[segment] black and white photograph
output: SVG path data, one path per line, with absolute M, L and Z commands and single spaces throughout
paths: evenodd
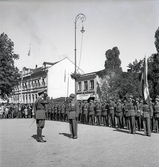
M 159 167 L 159 0 L 0 0 L 0 167 Z

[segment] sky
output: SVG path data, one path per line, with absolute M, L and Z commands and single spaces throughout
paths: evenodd
M 56 62 L 66 57 L 75 62 L 75 19 L 78 14 L 82 13 L 86 16 L 86 20 L 82 23 L 80 19 L 77 20 L 76 39 L 76 49 L 77 65 L 86 73 L 93 72 L 104 69 L 104 64 L 106 59 L 105 54 L 107 50 L 117 46 L 120 52 L 119 58 L 121 59 L 121 66 L 123 71 L 127 71 L 127 67 L 129 63 L 133 63 L 133 61 L 143 59 L 145 55 L 148 57 L 157 52 L 154 43 L 155 40 L 154 35 L 159 26 L 159 0 L 82 0 L 46 0 L 35 0 L 33 1 L 17 0 L 5 1 L 0 1 L 0 33 L 5 33 L 14 43 L 14 52 L 19 55 L 19 60 L 15 60 L 15 64 L 20 70 L 24 67 L 33 68 L 37 65 L 38 67 L 42 66 L 43 62 Z M 82 34 L 80 31 L 83 25 L 86 32 Z M 30 56 L 27 55 L 30 49 Z

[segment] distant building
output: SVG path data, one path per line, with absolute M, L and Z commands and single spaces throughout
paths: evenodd
M 77 100 L 82 100 L 95 99 L 99 99 L 103 98 L 100 96 L 102 96 L 102 92 L 101 88 L 103 83 L 102 84 L 103 80 L 98 76 L 104 71 L 102 69 L 101 71 L 91 72 L 93 73 L 82 74 L 80 77 L 77 81 Z
M 41 90 L 46 89 L 49 97 L 54 99 L 59 98 L 63 98 L 68 97 L 70 93 L 74 93 L 75 91 L 75 81 L 71 78 L 70 74 L 74 72 L 75 68 L 75 66 L 73 62 L 67 58 L 65 58 L 61 60 L 53 63 L 49 62 L 44 62 L 42 67 L 37 67 L 37 65 L 35 69 L 32 69 L 24 67 L 21 72 L 21 79 L 18 85 L 15 87 L 9 100 L 10 103 L 34 103 L 38 96 L 37 93 Z M 79 69 L 80 73 L 83 71 Z
M 51 62 L 44 62 L 42 67 L 37 67 L 36 65 L 35 69 L 32 69 L 24 67 L 21 72 L 21 79 L 18 84 L 14 89 L 10 98 L 9 97 L 9 102 L 12 103 L 34 103 L 38 96 L 38 92 L 45 89 L 47 92 L 49 97 L 54 99 L 58 101 L 65 100 L 70 94 L 75 92 L 75 80 L 71 78 L 70 73 L 74 73 L 75 67 L 74 63 L 69 59 L 65 58 L 61 60 L 53 63 Z M 90 98 L 97 99 L 101 99 L 101 84 L 102 86 L 101 78 L 98 76 L 104 71 L 103 70 L 99 71 L 85 74 L 81 74 L 80 78 L 76 81 L 77 87 L 77 100 L 87 100 Z M 84 72 L 78 68 L 78 72 L 81 73 Z

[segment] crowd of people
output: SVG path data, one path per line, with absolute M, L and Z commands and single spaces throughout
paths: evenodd
M 135 99 L 131 94 L 129 97 L 123 100 L 119 99 L 115 100 L 113 98 L 109 98 L 109 100 L 102 101 L 98 100 L 91 99 L 78 102 L 79 106 L 78 117 L 76 118 L 78 123 L 83 124 L 98 126 L 102 126 L 115 128 L 120 129 L 126 129 L 130 134 L 134 134 L 138 131 L 143 131 L 145 136 L 151 136 L 151 132 L 159 133 L 159 98 L 157 97 L 154 102 L 150 101 L 150 104 L 146 103 L 141 99 L 137 98 Z M 69 122 L 69 117 L 68 119 L 69 111 L 69 99 L 63 102 L 56 102 L 51 98 L 45 106 L 46 120 L 58 121 Z M 34 104 L 9 104 L 1 104 L 1 118 L 30 118 L 34 117 Z
M 34 114 L 33 109 L 33 104 L 29 104 L 15 103 L 1 103 L 0 106 L 0 115 L 2 119 L 17 118 L 32 118 Z

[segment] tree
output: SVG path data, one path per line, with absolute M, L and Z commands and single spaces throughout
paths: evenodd
M 119 49 L 117 47 L 113 47 L 112 49 L 107 50 L 105 54 L 106 58 L 105 65 L 104 64 L 105 68 L 105 69 L 108 75 L 109 74 L 110 74 L 114 72 L 116 73 L 120 73 L 122 70 L 121 65 L 121 61 L 119 57 L 120 53 Z
M 155 44 L 158 55 L 159 53 L 159 26 L 155 33 Z
M 18 83 L 20 76 L 18 68 L 14 66 L 14 60 L 15 60 L 19 59 L 19 55 L 14 53 L 14 43 L 8 37 L 6 34 L 2 33 L 0 36 L 0 92 L 1 98 L 5 98 L 7 96 L 11 93 L 14 86 Z
M 110 78 L 109 85 L 110 86 L 108 92 L 110 96 L 113 96 L 117 98 L 124 98 L 131 94 L 135 97 L 139 97 L 139 85 L 141 74 L 142 62 L 140 59 L 139 63 L 136 59 L 134 62 L 129 64 L 128 67 L 128 72 L 124 72 L 117 74 Z

